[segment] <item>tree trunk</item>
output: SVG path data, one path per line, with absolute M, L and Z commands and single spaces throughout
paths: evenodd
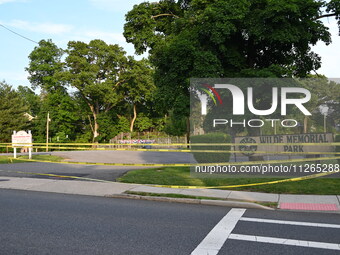
M 97 121 L 97 114 L 95 114 L 97 113 L 93 114 L 94 120 L 94 127 L 93 138 L 94 136 L 93 140 L 96 141 L 96 139 L 99 135 L 99 125 Z
M 308 127 L 308 119 L 305 115 L 304 120 L 304 128 L 303 132 L 306 133 L 307 133 Z
M 89 105 L 94 119 L 93 132 L 93 142 L 95 142 L 97 137 L 99 136 L 99 125 L 97 119 L 98 113 L 97 113 L 92 105 Z
M 186 130 L 187 128 L 186 136 L 187 144 L 191 143 L 190 142 L 190 119 L 188 116 L 186 119 Z M 189 145 L 188 144 L 187 148 L 191 147 Z
M 134 123 L 137 117 L 136 105 L 134 103 L 133 108 L 133 119 L 131 120 L 130 127 L 130 132 L 133 132 Z

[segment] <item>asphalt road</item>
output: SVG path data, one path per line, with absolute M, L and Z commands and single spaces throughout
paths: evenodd
M 0 164 L 0 176 L 22 177 L 43 178 L 57 178 L 48 176 L 33 174 L 35 173 L 52 174 L 57 175 L 82 177 L 103 180 L 114 181 L 128 171 L 140 169 L 143 169 L 143 167 L 119 166 L 82 165 L 72 164 L 62 164 L 42 163 Z M 108 163 L 192 163 L 196 162 L 190 153 L 168 152 L 140 151 L 63 151 L 59 152 L 52 152 L 53 155 L 61 156 L 68 161 L 79 162 Z M 293 177 L 314 174 L 312 173 L 298 173 L 290 174 L 282 173 L 261 175 L 257 173 L 235 174 L 228 173 L 227 176 L 244 177 Z M 226 176 L 226 174 L 215 175 L 205 174 L 197 174 L 199 178 L 207 177 L 209 178 L 213 177 L 217 178 Z M 336 173 L 325 177 L 328 178 L 340 178 L 340 173 Z M 195 176 L 195 173 L 191 173 Z
M 107 163 L 153 163 L 191 163 L 196 162 L 193 157 L 190 153 L 176 152 L 167 152 L 145 151 L 112 151 L 109 150 L 105 151 L 60 151 L 52 152 L 52 155 L 60 156 L 70 161 L 79 162 L 84 162 Z
M 103 180 L 114 181 L 128 171 L 151 167 L 114 166 L 87 165 L 67 164 L 61 164 L 37 162 L 31 162 L 29 163 L 7 164 L 0 164 L 0 176 L 22 177 L 43 178 L 56 178 L 53 177 L 31 174 L 34 173 L 53 174 L 58 175 L 73 176 L 97 179 Z M 52 152 L 52 155 L 60 156 L 69 161 L 78 162 L 109 163 L 189 163 L 195 161 L 190 153 L 164 152 L 153 152 L 125 151 L 68 151 L 66 152 Z
M 5 164 L 0 164 L 0 176 L 21 177 L 43 178 L 47 178 L 52 179 L 57 177 L 52 177 L 41 175 L 33 174 L 36 173 L 51 174 L 68 176 L 72 176 L 90 178 L 104 180 L 114 181 L 128 171 L 132 170 L 141 169 L 141 167 L 127 167 L 105 166 L 87 165 L 65 164 L 60 164 L 36 162 L 31 162 L 29 163 Z M 66 178 L 58 178 L 59 179 L 68 179 Z
M 9 190 L 0 190 L 0 254 L 123 254 L 177 254 L 189 254 L 204 246 L 204 239 L 209 242 L 208 248 L 214 249 L 215 253 L 208 254 L 312 254 L 339 254 L 340 246 L 337 251 L 333 244 L 340 244 L 340 214 L 301 213 L 236 209 L 222 207 L 147 201 L 106 198 Z M 301 241 L 297 245 L 293 246 L 285 242 L 281 244 L 275 244 L 278 238 L 282 238 Z M 244 241 L 245 237 L 252 235 L 265 237 L 271 241 L 264 242 L 259 239 L 255 241 Z M 300 240 L 311 241 L 319 248 L 302 247 L 306 243 Z M 328 223 L 329 225 L 310 226 L 311 223 Z M 269 219 L 276 221 L 271 223 L 255 221 Z M 287 222 L 296 221 L 296 225 L 287 224 Z M 305 223 L 309 226 L 301 226 L 301 222 Z M 234 221 L 236 226 L 230 226 Z M 328 248 L 323 244 L 328 242 Z

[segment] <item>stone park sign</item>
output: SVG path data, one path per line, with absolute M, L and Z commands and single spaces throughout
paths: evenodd
M 241 137 L 235 137 L 235 151 L 242 151 L 242 153 L 237 153 L 240 157 L 242 154 L 248 156 L 256 155 L 257 156 L 263 156 L 273 154 L 280 154 L 281 152 L 288 153 L 299 153 L 299 155 L 303 155 L 304 152 L 310 153 L 313 152 L 328 153 L 334 152 L 335 147 L 328 144 L 333 142 L 333 133 L 311 133 L 309 134 L 302 134 L 280 135 L 273 135 L 257 136 L 253 137 L 249 136 Z M 261 152 L 271 152 L 269 153 L 256 153 L 256 151 Z M 279 144 L 277 145 L 270 145 L 272 144 Z
M 17 131 L 19 132 L 13 131 L 12 140 L 12 146 L 14 150 L 14 158 L 16 158 L 16 149 L 19 148 L 28 148 L 29 150 L 29 157 L 31 160 L 32 150 L 32 135 L 30 129 L 28 132 L 24 131 Z

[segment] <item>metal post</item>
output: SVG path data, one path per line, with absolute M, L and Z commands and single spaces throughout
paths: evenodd
M 29 159 L 32 159 L 32 154 L 33 142 L 33 138 L 31 142 L 31 143 L 28 148 L 29 152 Z M 28 130 L 28 134 L 32 135 L 31 134 L 31 130 Z
M 327 130 L 326 129 L 326 114 L 324 114 L 324 132 L 325 134 Z
M 47 117 L 46 132 L 46 152 L 48 152 L 49 135 L 49 112 L 47 113 Z
M 27 148 L 29 149 L 29 159 L 32 159 L 32 147 Z
M 13 141 L 13 137 L 12 139 L 12 145 L 14 153 L 14 158 L 17 158 L 17 154 L 16 147 L 14 147 Z M 16 133 L 16 131 L 13 131 L 13 135 L 17 134 Z

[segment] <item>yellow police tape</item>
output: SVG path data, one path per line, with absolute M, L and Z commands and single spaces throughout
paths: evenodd
M 305 180 L 309 179 L 313 179 L 319 177 L 325 176 L 337 173 L 339 173 L 339 170 L 337 170 L 332 172 L 320 173 L 306 176 L 280 180 L 264 182 L 247 184 L 236 185 L 218 186 L 189 186 L 169 185 L 151 185 L 149 186 L 165 188 L 182 189 L 222 189 L 233 188 L 244 187 L 255 186 L 266 185 L 282 183 L 287 182 L 293 182 Z
M 75 176 L 61 175 L 54 174 L 38 173 L 29 172 L 17 171 L 10 171 L 0 170 L 1 172 L 14 173 L 24 174 L 31 175 L 36 175 L 45 176 L 61 178 L 66 178 L 77 179 L 91 181 L 101 182 L 108 183 L 116 183 L 112 181 L 110 181 L 97 179 L 82 177 Z
M 93 165 L 118 166 L 129 166 L 152 167 L 177 166 L 179 167 L 192 166 L 221 165 L 219 166 L 232 165 L 249 165 L 268 164 L 293 163 L 313 161 L 322 161 L 327 160 L 340 159 L 340 157 L 324 157 L 320 158 L 315 158 L 298 159 L 282 160 L 255 161 L 239 162 L 211 163 L 165 163 L 161 164 L 159 163 L 155 164 L 151 163 L 105 163 L 83 162 L 75 162 L 67 161 L 59 162 L 17 158 L 17 160 L 21 160 L 35 162 L 49 163 L 70 164 Z M 331 172 L 321 173 L 300 177 L 281 180 L 257 183 L 236 185 L 220 186 L 189 186 L 167 185 L 148 185 L 155 187 L 161 187 L 183 189 L 203 189 L 232 188 L 253 186 L 274 184 L 286 182 L 292 182 L 315 178 L 333 174 L 340 171 Z M 223 153 L 229 152 L 236 153 L 245 153 L 241 151 L 198 150 L 163 149 L 147 149 L 115 148 L 95 148 L 73 147 L 53 147 L 51 146 L 48 148 L 59 149 L 63 148 L 68 149 L 105 150 L 130 151 L 150 151 L 173 152 L 203 152 L 214 153 L 218 152 Z M 69 178 L 103 182 L 112 182 L 103 180 L 82 177 L 57 175 L 53 174 L 34 173 L 24 172 L 19 172 L 17 173 L 40 175 L 63 178 Z M 123 146 L 139 146 L 143 145 L 172 146 L 189 146 L 189 144 L 112 144 L 105 144 L 108 146 L 116 145 Z M 224 146 L 247 145 L 257 145 L 253 143 L 247 144 L 191 144 L 192 147 L 197 146 Z M 315 143 L 301 143 L 300 145 L 310 146 L 311 145 L 323 146 L 336 145 L 340 145 L 340 143 L 329 143 L 325 144 Z M 330 154 L 339 155 L 339 152 L 306 152 L 302 153 L 293 153 L 296 154 Z M 276 152 L 256 151 L 254 153 L 288 154 L 293 154 L 290 152 Z M 269 144 L 272 145 L 291 145 L 291 143 L 278 143 L 276 144 Z M 79 144 L 58 144 L 54 143 L 49 145 L 70 145 L 74 146 Z M 92 145 L 98 146 L 99 144 L 80 144 L 84 146 L 89 145 Z M 39 146 L 42 148 L 46 148 L 46 146 Z M 40 144 L 45 145 L 45 142 Z
M 192 146 L 231 146 L 248 145 L 246 146 L 255 145 L 259 145 L 255 143 L 171 143 L 167 144 L 151 143 L 129 143 L 125 144 L 115 143 L 49 143 L 48 142 L 48 146 L 80 146 L 78 145 L 85 146 L 97 146 L 95 147 L 102 146 L 157 146 L 181 146 L 185 147 Z M 332 142 L 330 143 L 280 143 L 260 144 L 263 145 L 294 145 L 315 146 L 335 146 L 340 145 L 340 142 Z M 26 146 L 45 145 L 46 147 L 47 143 L 25 143 Z M 13 143 L 0 143 L 2 147 L 9 145 L 12 147 Z M 20 145 L 16 147 L 24 147 Z
M 246 152 L 245 151 L 223 150 L 192 150 L 170 149 L 150 149 L 128 148 L 93 148 L 75 147 L 69 148 L 71 147 L 54 147 L 38 146 L 33 147 L 36 148 L 45 148 L 54 149 L 67 150 L 72 149 L 76 150 L 101 151 L 132 151 L 153 152 L 175 152 L 196 153 L 238 153 L 242 154 Z M 302 155 L 309 154 L 314 155 L 335 154 L 339 154 L 340 156 L 340 152 L 291 152 L 271 151 L 251 151 L 251 153 L 258 154 L 292 154 L 297 155 L 295 154 Z
M 57 150 L 55 149 L 62 150 L 68 150 L 72 149 L 73 150 L 106 151 L 132 151 L 155 152 L 176 152 L 195 153 L 199 152 L 200 153 L 239 153 L 243 154 L 247 151 L 225 150 L 201 150 L 179 149 L 152 149 L 130 148 L 97 148 L 75 147 L 56 147 L 48 146 L 50 147 L 44 146 L 35 146 L 32 148 L 37 148 L 44 149 L 48 148 L 51 150 Z M 251 151 L 251 153 L 258 154 L 299 154 L 297 155 L 312 154 L 316 155 L 319 154 L 340 154 L 340 152 L 305 152 L 271 151 Z
M 234 188 L 245 187 L 265 185 L 275 184 L 289 182 L 293 182 L 305 180 L 310 179 L 314 179 L 318 177 L 321 177 L 337 173 L 340 171 L 336 169 L 336 171 L 314 174 L 306 176 L 292 178 L 280 180 L 264 182 L 247 184 L 234 185 L 216 186 L 191 186 L 169 185 L 155 185 L 147 184 L 147 186 L 163 188 L 184 189 L 221 189 Z M 61 175 L 53 174 L 37 173 L 17 171 L 10 171 L 0 170 L 2 172 L 12 172 L 21 174 L 36 175 L 53 177 L 62 178 L 68 178 L 99 182 L 110 183 L 116 183 L 112 181 L 111 181 L 96 179 L 83 177 L 73 176 Z
M 116 166 L 139 166 L 144 167 L 149 166 L 153 167 L 174 166 L 182 167 L 187 166 L 198 166 L 217 165 L 221 166 L 234 165 L 251 165 L 266 164 L 270 164 L 293 163 L 299 162 L 318 161 L 331 160 L 336 159 L 340 159 L 340 157 L 318 157 L 316 158 L 291 159 L 287 160 L 278 160 L 256 161 L 233 162 L 210 163 L 104 163 L 86 162 L 82 162 L 64 161 L 60 162 L 29 159 L 16 158 L 16 160 L 20 160 L 34 162 L 50 163 L 63 164 L 70 164 L 93 165 Z

